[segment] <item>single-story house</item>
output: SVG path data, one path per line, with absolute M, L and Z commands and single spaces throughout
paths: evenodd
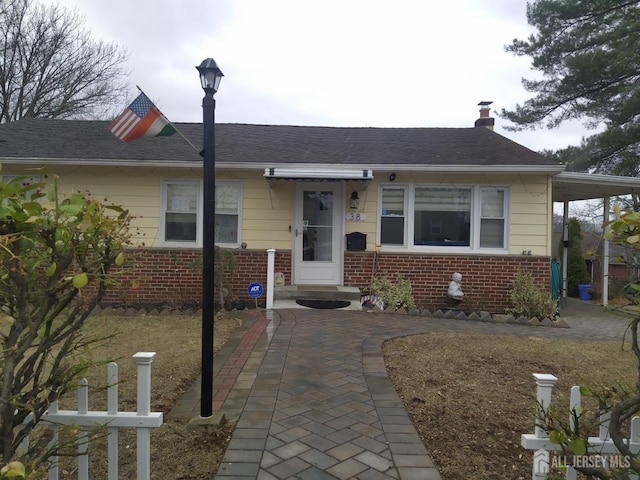
M 564 166 L 494 132 L 487 102 L 481 102 L 480 117 L 471 128 L 344 128 L 276 125 L 215 124 L 216 191 L 215 244 L 232 250 L 238 261 L 235 277 L 227 286 L 233 298 L 248 299 L 247 286 L 254 281 L 266 283 L 268 249 L 275 249 L 275 270 L 285 285 L 307 286 L 316 285 L 367 288 L 373 275 L 409 278 L 417 305 L 427 308 L 442 307 L 453 272 L 461 272 L 466 309 L 500 311 L 508 307 L 513 275 L 519 270 L 529 271 L 543 287 L 549 285 L 552 248 L 552 216 L 554 200 L 565 201 L 580 197 L 638 191 L 638 180 L 611 181 L 614 190 L 600 191 L 603 182 L 582 182 L 582 177 L 564 173 Z M 127 208 L 135 215 L 132 252 L 125 266 L 122 285 L 109 287 L 106 302 L 128 304 L 197 304 L 203 296 L 198 265 L 202 246 L 202 124 L 176 123 L 179 134 L 124 143 L 110 132 L 108 121 L 26 119 L 0 125 L 0 161 L 3 175 L 40 175 L 33 167 L 45 167 L 59 176 L 60 191 L 84 190 Z

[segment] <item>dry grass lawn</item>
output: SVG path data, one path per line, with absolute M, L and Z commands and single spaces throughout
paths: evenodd
M 118 316 L 97 315 L 90 317 L 85 329 L 88 335 L 106 336 L 114 333 L 118 333 L 104 345 L 91 353 L 94 359 L 114 359 L 118 362 L 119 378 L 119 411 L 136 411 L 136 368 L 130 356 L 139 351 L 156 351 L 152 366 L 152 381 L 151 410 L 167 414 L 181 396 L 198 377 L 201 366 L 201 317 L 192 315 L 152 316 Z M 151 466 L 153 479 L 212 479 L 222 458 L 233 428 L 233 423 L 218 433 L 188 430 L 186 422 L 165 419 L 162 426 L 151 431 Z M 120 478 L 135 478 L 135 432 L 131 429 L 120 432 Z M 218 351 L 241 323 L 238 319 L 226 316 L 218 316 L 215 322 L 214 351 Z M 98 439 L 90 446 L 91 478 L 106 478 L 105 443 L 103 439 Z M 103 390 L 89 389 L 89 410 L 103 410 L 106 406 L 106 396 Z M 90 385 L 104 385 L 106 381 L 106 366 L 90 370 L 87 376 Z M 62 478 L 76 479 L 76 459 L 67 459 L 62 463 L 63 471 Z M 61 407 L 75 409 L 75 399 L 65 399 Z
M 551 373 L 560 378 L 553 393 L 556 404 L 567 405 L 569 388 L 575 384 L 585 385 L 610 384 L 617 380 L 635 381 L 634 356 L 628 351 L 621 351 L 621 343 L 589 342 L 440 333 L 394 339 L 385 343 L 383 349 L 389 374 L 415 425 L 438 467 L 444 480 L 481 479 L 527 479 L 531 477 L 532 453 L 520 448 L 520 434 L 533 432 L 535 408 L 535 383 L 531 373 Z M 120 410 L 135 410 L 135 369 L 130 357 L 137 351 L 157 351 L 152 367 L 152 411 L 168 412 L 182 394 L 196 378 L 200 370 L 200 318 L 195 316 L 143 317 L 119 317 L 99 315 L 91 318 L 87 332 L 107 334 L 115 330 L 121 332 L 104 348 L 93 353 L 96 358 L 120 358 Z M 189 431 L 184 422 L 165 421 L 164 425 L 152 432 L 152 479 L 213 479 L 234 425 L 219 433 Z M 121 435 L 121 478 L 135 478 L 135 433 Z M 220 347 L 239 325 L 239 320 L 222 316 L 216 320 L 216 348 Z M 98 440 L 93 447 L 95 453 L 92 468 L 96 478 L 106 478 L 104 461 L 98 454 L 105 448 Z M 91 409 L 102 409 L 103 391 L 90 391 Z M 90 380 L 104 384 L 106 369 L 90 372 Z M 65 463 L 66 478 L 73 478 L 74 463 Z
M 569 389 L 574 385 L 614 385 L 617 380 L 632 384 L 636 378 L 634 357 L 627 347 L 621 351 L 621 343 L 588 342 L 443 333 L 393 339 L 385 343 L 383 349 L 389 374 L 419 434 L 423 440 L 444 480 L 483 479 L 531 479 L 533 452 L 524 450 L 520 445 L 520 435 L 534 431 L 536 387 L 532 373 L 549 373 L 559 377 L 553 392 L 553 403 L 568 411 Z

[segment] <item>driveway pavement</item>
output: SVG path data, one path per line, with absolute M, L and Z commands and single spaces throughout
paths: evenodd
M 381 351 L 381 343 L 388 338 L 428 332 L 462 332 L 500 335 L 549 337 L 580 340 L 621 340 L 629 319 L 616 315 L 588 302 L 568 299 L 560 315 L 570 323 L 570 329 L 415 316 L 351 311 L 300 309 L 243 312 L 244 326 L 215 358 L 214 411 L 224 413 L 229 420 L 237 420 L 237 426 L 215 479 L 363 479 L 429 480 L 441 478 L 410 420 L 386 373 Z M 199 381 L 169 415 L 198 416 Z

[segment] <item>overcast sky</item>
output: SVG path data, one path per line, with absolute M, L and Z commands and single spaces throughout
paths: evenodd
M 78 10 L 95 39 L 114 42 L 128 50 L 132 101 L 138 84 L 172 122 L 202 122 L 202 92 L 195 66 L 208 57 L 213 57 L 225 75 L 216 96 L 216 122 L 362 127 L 470 127 L 478 117 L 478 102 L 491 99 L 494 111 L 513 107 L 530 96 L 521 85 L 521 77 L 534 78 L 529 58 L 517 58 L 503 49 L 515 38 L 524 38 L 534 31 L 526 22 L 526 0 L 516 0 L 280 0 L 44 0 Z M 577 143 L 588 133 L 580 123 L 558 129 L 516 133 L 504 131 L 505 120 L 496 117 L 496 131 L 534 150 L 554 149 Z

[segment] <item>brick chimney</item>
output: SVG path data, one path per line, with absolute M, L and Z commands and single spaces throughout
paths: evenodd
M 490 105 L 494 102 L 490 101 L 482 101 L 478 104 L 480 107 L 480 116 L 475 122 L 475 127 L 484 127 L 488 128 L 492 131 L 494 129 L 495 119 L 490 116 Z

